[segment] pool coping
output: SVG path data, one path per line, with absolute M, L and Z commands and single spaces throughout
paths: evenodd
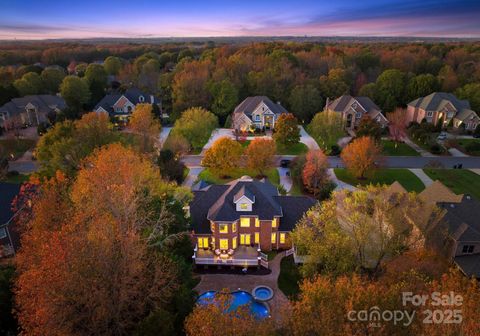
M 268 286 L 264 285 L 261 285 L 254 287 L 251 293 L 254 299 L 260 302 L 266 302 L 272 299 L 274 295 L 274 293 L 273 289 Z M 259 298 L 254 294 L 257 289 L 259 289 L 260 288 L 267 288 L 270 292 L 270 296 L 265 299 L 261 298 Z

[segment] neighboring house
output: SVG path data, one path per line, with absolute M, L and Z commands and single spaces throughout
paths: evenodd
M 152 95 L 148 95 L 136 88 L 129 88 L 123 93 L 114 93 L 106 95 L 95 107 L 94 111 L 98 113 L 103 112 L 107 113 L 119 123 L 127 123 L 131 115 L 135 109 L 136 105 L 141 104 L 148 104 L 157 105 L 161 110 L 161 103 L 159 99 Z
M 253 130 L 257 128 L 260 129 L 272 129 L 275 127 L 275 123 L 281 113 L 289 113 L 280 103 L 273 103 L 267 96 L 255 96 L 253 97 L 248 97 L 235 108 L 232 118 L 232 127 L 237 130 L 242 131 Z
M 451 93 L 440 92 L 436 92 L 424 97 L 419 98 L 409 103 L 407 109 L 407 121 L 421 123 L 424 119 L 429 123 L 436 125 L 440 124 L 444 128 L 452 122 L 452 126 L 455 128 L 463 127 L 467 130 L 474 131 L 480 122 L 480 118 L 474 111 L 470 109 L 470 103 L 466 100 L 461 100 Z
M 224 185 L 211 185 L 201 190 L 194 191 L 194 198 L 189 207 L 192 222 L 193 236 L 196 245 L 193 258 L 197 265 L 268 266 L 267 257 L 262 251 L 267 251 L 279 249 L 286 249 L 291 246 L 289 234 L 306 211 L 315 204 L 315 200 L 305 196 L 279 196 L 278 189 L 267 180 L 257 180 L 245 176 Z
M 7 129 L 16 128 L 22 126 L 37 126 L 44 122 L 49 122 L 48 117 L 49 114 L 55 114 L 66 108 L 66 103 L 62 97 L 54 95 L 31 95 L 20 98 L 14 98 L 9 102 L 0 107 L 0 127 Z
M 14 255 L 19 246 L 19 236 L 14 227 L 14 219 L 16 214 L 11 209 L 11 205 L 13 200 L 20 190 L 20 184 L 0 183 L 0 258 Z
M 441 220 L 430 227 L 423 229 L 427 246 L 438 251 L 443 255 L 452 260 L 466 276 L 480 278 L 480 202 L 468 195 L 458 195 L 454 193 L 437 180 L 418 195 L 429 203 L 434 204 L 441 209 Z
M 383 127 L 387 127 L 388 121 L 382 113 L 381 109 L 368 97 L 353 97 L 349 95 L 344 95 L 331 102 L 327 100 L 326 109 L 341 113 L 343 119 L 345 123 L 345 130 L 354 131 L 359 124 L 361 119 L 365 115 L 378 122 Z

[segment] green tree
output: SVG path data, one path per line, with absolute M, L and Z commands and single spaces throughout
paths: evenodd
M 320 91 L 323 97 L 335 98 L 345 94 L 349 94 L 350 88 L 350 81 L 347 74 L 346 70 L 340 68 L 330 69 L 328 76 L 320 76 Z
M 369 83 L 362 86 L 359 91 L 359 95 L 361 96 L 365 96 L 370 98 L 373 100 L 375 99 L 376 95 L 376 84 L 374 83 Z
M 238 101 L 238 91 L 234 85 L 227 79 L 220 82 L 213 83 L 210 87 L 210 91 L 212 95 L 213 99 L 212 106 L 212 112 L 220 118 L 221 122 L 225 120 L 226 116 L 232 113 Z
M 394 69 L 390 69 L 384 71 L 377 79 L 376 84 L 375 97 L 375 101 L 378 102 L 384 111 L 394 111 L 395 108 L 406 103 L 405 91 L 406 81 L 406 77 L 404 73 L 398 70 Z
M 307 128 L 309 132 L 315 139 L 321 148 L 325 151 L 330 151 L 331 147 L 337 144 L 337 142 L 341 137 L 345 135 L 344 127 L 344 123 L 341 114 L 330 110 L 325 110 L 327 111 L 320 112 L 316 114 Z
M 303 122 L 309 122 L 314 114 L 322 110 L 323 104 L 324 103 L 319 91 L 316 87 L 310 84 L 300 85 L 294 87 L 291 92 L 289 99 L 289 103 L 291 108 L 291 112 L 300 120 Z
M 0 334 L 5 335 L 15 335 L 17 331 L 17 322 L 13 314 L 13 303 L 14 299 L 12 290 L 13 288 L 13 282 L 15 270 L 12 266 L 0 266 Z
M 88 85 L 86 81 L 76 76 L 71 75 L 64 78 L 60 87 L 60 92 L 67 105 L 74 110 L 79 111 L 83 108 L 81 107 L 88 102 L 90 98 L 90 93 Z
M 409 101 L 422 97 L 426 96 L 434 92 L 439 90 L 439 85 L 438 81 L 436 77 L 430 74 L 421 74 L 410 79 L 407 85 L 407 96 Z
M 42 80 L 39 74 L 35 72 L 28 72 L 19 79 L 15 80 L 13 84 L 14 86 L 21 96 L 31 95 L 35 95 L 41 93 L 43 88 L 42 84 Z
M 290 113 L 281 114 L 275 122 L 275 132 L 273 135 L 274 140 L 278 143 L 285 145 L 293 145 L 298 143 L 300 139 L 300 130 L 298 126 L 298 122 L 296 117 Z
M 104 64 L 104 68 L 107 74 L 112 75 L 118 75 L 119 72 L 122 67 L 122 62 L 120 58 L 115 56 L 110 56 L 105 59 Z
M 212 113 L 201 107 L 194 107 L 184 111 L 179 119 L 177 119 L 172 130 L 172 135 L 178 134 L 184 137 L 194 149 L 201 149 L 209 139 L 213 130 L 218 127 L 218 118 Z
M 85 73 L 85 78 L 88 84 L 91 95 L 90 100 L 90 105 L 93 107 L 96 103 L 102 99 L 105 94 L 105 90 L 107 86 L 107 74 L 103 66 L 99 64 L 92 63 L 87 66 Z
M 383 131 L 383 130 L 379 123 L 367 115 L 364 115 L 361 119 L 357 128 L 356 132 L 356 136 L 359 137 L 368 136 L 366 137 L 371 137 L 377 141 L 379 141 L 381 138 Z
M 458 98 L 468 100 L 470 103 L 472 110 L 479 112 L 480 110 L 480 83 L 470 83 L 472 84 L 467 84 L 464 86 L 456 90 L 455 93 Z
M 41 72 L 41 79 L 43 83 L 44 87 L 47 92 L 51 94 L 55 94 L 59 92 L 59 88 L 62 82 L 65 77 L 65 73 L 61 70 L 56 68 L 47 68 Z

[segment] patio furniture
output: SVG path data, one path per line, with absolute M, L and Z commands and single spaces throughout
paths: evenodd
M 215 255 L 219 256 L 221 253 L 219 249 L 217 249 L 214 251 Z
M 229 256 L 232 256 L 234 254 L 234 250 L 233 249 L 229 249 L 227 253 L 228 253 Z

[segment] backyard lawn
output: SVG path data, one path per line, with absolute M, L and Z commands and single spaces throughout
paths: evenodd
M 294 262 L 293 256 L 284 257 L 281 261 L 280 272 L 278 279 L 278 287 L 287 297 L 292 298 L 296 298 L 299 292 L 299 281 L 301 281 L 301 275 L 298 266 Z
M 406 144 L 400 142 L 399 144 L 397 141 L 397 145 L 395 148 L 395 141 L 389 140 L 381 140 L 381 144 L 383 148 L 383 152 L 382 150 L 383 155 L 388 156 L 417 156 L 421 155 L 412 148 Z
M 462 194 L 466 193 L 471 195 L 480 200 L 480 175 L 468 170 L 458 169 L 424 169 L 424 171 L 428 176 L 434 180 L 439 180 L 450 189 L 457 194 Z
M 232 171 L 229 178 L 222 178 L 216 175 L 207 168 L 199 174 L 198 179 L 203 180 L 209 183 L 214 184 L 224 184 L 229 182 L 242 176 L 247 175 L 253 177 L 258 176 L 258 171 L 252 170 L 245 168 L 238 168 Z M 280 180 L 278 170 L 275 168 L 271 168 L 265 173 L 270 182 L 276 186 L 280 185 Z
M 333 170 L 338 179 L 342 181 L 355 186 L 359 185 L 363 186 L 371 184 L 384 184 L 389 185 L 396 181 L 397 181 L 408 191 L 412 191 L 419 192 L 423 190 L 425 186 L 418 177 L 407 169 L 394 168 L 386 169 L 388 168 L 378 169 L 372 174 L 372 177 L 363 180 L 359 180 L 350 174 L 347 169 L 341 168 L 337 168 Z
M 277 154 L 280 155 L 300 155 L 308 152 L 308 147 L 303 143 L 299 143 L 289 146 L 285 146 L 281 144 L 277 143 Z

